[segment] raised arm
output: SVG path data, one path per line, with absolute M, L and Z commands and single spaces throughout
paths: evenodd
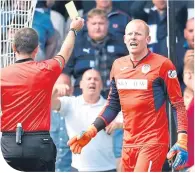
M 70 89 L 68 85 L 66 84 L 55 84 L 53 88 L 52 95 L 51 103 L 52 107 L 52 110 L 56 110 L 59 111 L 61 107 L 61 102 L 59 98 L 60 97 L 66 96 L 69 95 Z
M 57 59 L 60 64 L 63 69 L 64 67 L 64 66 L 68 61 L 72 53 L 74 46 L 76 35 L 76 33 L 80 30 L 81 30 L 84 25 L 84 19 L 83 19 L 79 17 L 75 18 L 77 19 L 73 19 L 70 25 L 70 29 L 65 39 L 59 52 L 55 58 L 56 59 Z M 64 62 L 62 62 L 62 57 L 64 60 Z

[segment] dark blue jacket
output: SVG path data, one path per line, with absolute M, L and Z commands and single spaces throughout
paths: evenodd
M 82 39 L 76 39 L 76 41 L 74 49 L 69 61 L 65 68 L 65 73 L 66 73 L 73 76 L 76 80 L 74 84 L 74 90 L 75 88 L 74 95 L 77 95 L 76 96 L 81 94 L 81 91 L 79 87 L 79 83 L 84 72 L 89 69 L 94 68 L 98 70 L 99 70 L 97 66 L 96 67 L 97 56 L 97 52 L 99 51 L 104 53 L 108 58 L 109 59 L 105 62 L 108 70 L 110 72 L 112 65 L 112 64 L 115 59 L 128 54 L 128 51 L 124 43 L 119 44 L 118 40 L 116 40 L 114 36 L 110 34 L 106 37 L 104 42 L 103 44 L 99 44 L 98 46 L 93 43 L 93 40 L 90 39 L 87 33 L 85 33 Z M 109 81 L 109 76 L 108 79 Z

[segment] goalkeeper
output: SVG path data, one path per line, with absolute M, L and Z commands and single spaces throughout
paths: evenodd
M 128 172 L 145 172 L 149 171 L 156 172 L 160 172 L 166 157 L 171 160 L 176 154 L 176 158 L 172 165 L 175 170 L 180 170 L 185 164 L 188 158 L 187 145 L 187 122 L 186 113 L 179 83 L 177 78 L 177 74 L 174 66 L 168 58 L 162 56 L 151 52 L 147 47 L 150 40 L 148 24 L 141 20 L 132 20 L 126 27 L 124 41 L 129 51 L 129 55 L 116 60 L 113 64 L 110 76 L 111 83 L 110 90 L 106 105 L 100 114 L 87 130 L 69 140 L 68 143 L 73 153 L 81 153 L 82 148 L 89 143 L 92 138 L 95 137 L 98 132 L 106 127 L 117 115 L 120 110 L 122 110 L 124 118 L 124 133 L 122 157 L 122 161 L 123 171 Z M 166 112 L 166 101 L 167 97 L 170 100 L 174 114 L 177 120 L 177 127 L 178 139 L 175 145 L 168 151 L 169 140 L 168 123 Z

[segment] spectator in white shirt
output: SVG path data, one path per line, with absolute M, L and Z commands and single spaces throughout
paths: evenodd
M 65 120 L 68 134 L 69 138 L 71 138 L 79 133 L 83 130 L 87 128 L 97 117 L 100 112 L 105 105 L 106 101 L 100 94 L 102 87 L 102 81 L 99 72 L 93 69 L 90 69 L 85 72 L 80 83 L 80 87 L 82 90 L 82 95 L 75 97 L 67 97 L 65 96 L 58 98 L 56 96 L 59 90 L 61 96 L 66 94 L 70 88 L 57 85 L 54 88 L 54 93 L 52 99 L 52 109 L 60 111 L 61 115 L 65 115 Z M 116 171 L 116 160 L 113 151 L 113 147 L 112 136 L 107 134 L 105 130 L 100 131 L 97 136 L 97 137 L 93 139 L 91 143 L 84 148 L 83 149 L 80 155 L 73 154 L 72 159 L 72 167 L 76 168 L 79 171 L 103 171 L 108 172 L 112 171 L 112 172 Z

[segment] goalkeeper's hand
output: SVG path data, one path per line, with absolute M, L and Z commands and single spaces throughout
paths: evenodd
M 81 132 L 81 134 L 76 136 L 75 136 L 67 142 L 67 145 L 69 145 L 71 150 L 74 154 L 80 154 L 83 147 L 89 143 L 92 138 L 96 136 L 97 132 L 97 130 L 95 126 L 94 125 L 90 125 L 92 126 L 89 126 L 88 130 L 86 131 Z
M 173 159 L 173 158 L 176 154 L 176 158 L 172 166 L 174 170 L 178 170 L 183 169 L 188 159 L 187 142 L 187 134 L 183 133 L 179 133 L 178 135 L 178 139 L 176 143 L 174 145 L 170 150 L 167 155 L 167 159 L 169 160 Z

